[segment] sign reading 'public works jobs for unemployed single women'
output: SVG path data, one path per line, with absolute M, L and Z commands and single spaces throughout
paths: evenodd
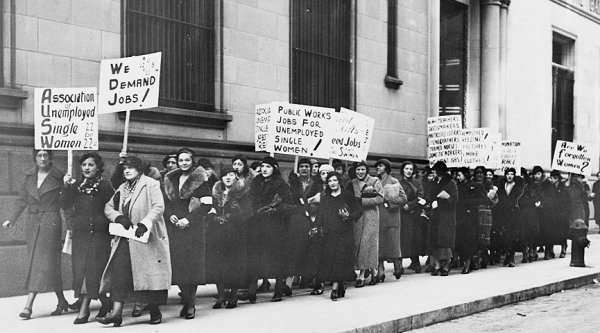
M 98 108 L 100 114 L 131 110 L 153 108 L 158 106 L 159 88 L 161 60 L 161 52 L 138 56 L 104 60 L 101 61 L 99 96 Z
M 34 131 L 35 149 L 56 150 L 98 150 L 98 118 L 95 87 L 87 87 L 85 88 L 36 88 L 34 92 Z

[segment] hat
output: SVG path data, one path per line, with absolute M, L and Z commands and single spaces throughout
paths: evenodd
M 143 162 L 142 161 L 139 157 L 132 155 L 127 155 L 123 160 L 121 164 L 124 165 L 128 165 L 135 168 L 139 170 L 141 170 L 143 166 Z
M 556 170 L 552 170 L 550 174 L 550 177 L 555 177 L 561 179 L 562 179 L 562 175 L 561 175 L 560 171 Z
M 324 171 L 329 173 L 335 171 L 335 170 L 332 165 L 326 164 L 324 164 L 319 167 L 319 173 L 323 172 Z
M 470 169 L 467 167 L 459 167 L 457 171 L 461 173 L 466 177 L 470 176 Z
M 385 166 L 386 172 L 390 173 L 391 171 L 392 164 L 391 163 L 388 159 L 382 158 L 384 159 L 380 159 L 375 163 L 375 167 L 379 164 L 383 164 Z
M 279 169 L 278 163 L 276 159 L 270 156 L 266 156 L 261 160 L 261 164 L 267 164 L 271 165 L 274 169 Z
M 229 173 L 235 173 L 237 176 L 237 172 L 233 167 L 229 166 L 225 166 L 221 171 L 220 178 L 222 178 L 228 174 Z
M 298 166 L 303 165 L 301 164 L 306 164 L 311 165 L 314 163 L 311 163 L 310 159 L 306 158 L 300 158 L 298 162 Z
M 439 173 L 447 173 L 448 171 L 448 169 L 444 161 L 437 161 L 430 169 Z
M 311 165 L 318 164 L 319 164 L 318 160 L 313 158 L 311 159 L 309 159 L 309 160 L 311 164 Z
M 169 160 L 169 159 L 173 158 L 177 159 L 177 151 L 171 151 L 173 152 L 169 152 L 164 158 L 163 157 L 162 164 L 165 169 L 167 167 L 167 163 Z
M 197 163 L 198 163 L 198 165 L 205 169 L 209 168 L 214 169 L 216 169 L 215 168 L 211 162 L 208 159 L 204 158 L 200 158 Z
M 367 171 L 369 167 L 366 161 L 364 160 L 363 160 L 359 162 L 356 162 L 352 165 L 356 168 L 360 167 L 358 166 L 363 166 L 367 168 Z

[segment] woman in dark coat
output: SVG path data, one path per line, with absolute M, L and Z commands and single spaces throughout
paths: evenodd
M 61 268 L 61 250 L 62 222 L 60 212 L 60 197 L 63 186 L 63 174 L 52 165 L 53 151 L 45 150 L 34 150 L 34 159 L 36 167 L 27 173 L 21 189 L 20 196 L 15 203 L 16 208 L 12 215 L 3 224 L 4 229 L 10 227 L 27 207 L 29 212 L 25 230 L 29 266 L 25 280 L 25 288 L 28 293 L 28 297 L 24 310 L 18 315 L 22 318 L 27 319 L 31 317 L 33 304 L 38 292 L 54 291 L 58 300 L 57 309 L 50 315 L 58 315 L 69 310 L 69 305 L 64 296 L 63 291 Z
M 540 218 L 541 199 L 540 199 L 542 179 L 535 176 L 535 174 L 544 173 L 538 165 L 531 171 L 534 173 L 534 178 L 524 177 L 524 187 L 523 194 L 519 201 L 519 206 L 521 210 L 520 218 L 521 232 L 521 245 L 523 249 L 523 258 L 521 263 L 533 262 L 537 254 L 535 251 L 537 245 L 539 245 L 540 222 Z
M 395 178 L 391 176 L 391 162 L 386 159 L 379 159 L 375 165 L 378 176 L 383 187 L 384 197 L 384 203 L 380 210 L 379 243 L 379 251 L 378 249 L 379 262 L 377 279 L 380 283 L 385 281 L 385 270 L 384 261 L 392 262 L 394 266 L 394 278 L 399 279 L 403 272 L 401 261 L 402 256 L 401 249 L 401 209 L 407 201 L 406 195 L 399 181 Z
M 353 268 L 354 264 L 354 258 L 350 250 L 353 246 L 354 240 L 353 223 L 362 216 L 363 211 L 359 202 L 352 192 L 352 187 L 347 191 L 341 188 L 341 178 L 336 172 L 330 172 L 326 179 L 328 187 L 322 198 L 316 221 L 321 227 L 323 235 L 323 244 L 317 276 L 317 281 L 332 281 L 333 285 L 330 297 L 333 301 L 345 296 L 344 281 L 354 280 L 356 276 Z M 320 293 L 311 293 L 315 295 Z
M 265 157 L 261 162 L 261 173 L 253 179 L 249 193 L 253 217 L 250 226 L 250 236 L 248 248 L 249 252 L 249 286 L 248 293 L 240 297 L 240 301 L 248 299 L 252 302 L 256 300 L 256 278 L 276 278 L 275 292 L 271 301 L 281 301 L 285 291 L 286 265 L 286 236 L 288 228 L 288 215 L 291 202 L 289 187 L 284 181 L 280 172 L 278 163 L 273 157 Z M 286 291 L 287 296 L 292 294 Z
M 590 195 L 592 199 L 594 210 L 594 219 L 596 223 L 596 224 L 600 224 L 600 173 L 599 171 L 596 175 L 597 179 L 592 186 L 592 190 Z
M 462 274 L 468 274 L 471 270 L 472 265 L 475 261 L 478 247 L 479 223 L 478 207 L 488 201 L 482 184 L 471 181 L 470 170 L 464 166 L 457 171 L 457 179 L 458 201 L 456 207 L 456 249 L 461 259 L 464 263 Z
M 221 308 L 225 302 L 228 309 L 237 307 L 237 289 L 245 287 L 246 277 L 247 249 L 247 217 L 250 212 L 250 203 L 244 186 L 238 179 L 238 174 L 234 168 L 226 167 L 221 171 L 221 180 L 216 183 L 212 189 L 213 203 L 216 213 L 214 219 L 208 219 L 207 242 L 207 251 L 210 255 L 207 261 L 207 269 L 214 278 L 219 293 L 214 308 Z
M 427 234 L 427 225 L 421 215 L 422 207 L 419 201 L 424 202 L 424 189 L 421 181 L 415 179 L 414 174 L 416 170 L 414 163 L 408 161 L 402 163 L 400 167 L 401 176 L 399 181 L 407 197 L 406 202 L 402 207 L 401 212 L 401 236 L 400 245 L 403 258 L 411 258 L 410 269 L 414 269 L 417 274 L 421 272 L 419 256 L 425 253 L 425 241 Z
M 521 181 L 516 182 L 516 170 L 512 168 L 505 169 L 505 176 L 498 186 L 498 203 L 495 208 L 494 223 L 493 227 L 498 237 L 500 250 L 506 252 L 504 263 L 505 266 L 514 267 L 514 254 L 521 247 L 520 218 L 520 212 L 519 201 L 525 191 Z
M 308 199 L 321 192 L 322 186 L 311 177 L 310 172 L 311 165 L 309 159 L 303 158 L 298 161 L 298 173 L 291 171 L 288 180 L 293 204 L 290 214 L 288 228 L 286 254 L 288 266 L 287 276 L 291 276 L 302 277 L 302 286 L 315 277 L 317 269 L 320 251 L 319 248 L 322 236 L 320 233 L 316 233 L 316 225 L 311 218 L 314 213 L 313 209 L 314 205 L 308 203 Z M 288 286 L 291 281 L 285 281 Z
M 581 175 L 570 173 L 570 179 L 565 183 L 570 199 L 571 207 L 569 216 L 568 221 L 567 228 L 574 221 L 578 219 L 585 220 L 586 216 L 586 212 L 585 207 L 588 203 L 587 199 L 588 199 L 584 184 Z M 566 256 L 566 252 L 567 244 L 565 239 L 564 243 L 561 243 L 561 250 L 559 258 L 563 258 Z
M 456 204 L 458 201 L 458 193 L 456 184 L 450 175 L 444 162 L 437 161 L 432 168 L 435 178 L 432 184 L 431 191 L 427 200 L 431 203 L 432 212 L 429 239 L 431 255 L 433 266 L 432 275 L 437 275 L 448 276 L 450 268 L 450 261 L 453 256 L 452 250 L 455 246 L 456 226 Z
M 65 189 L 61 200 L 63 209 L 72 209 L 72 256 L 73 288 L 75 296 L 82 299 L 78 317 L 74 320 L 74 324 L 80 324 L 87 323 L 90 313 L 89 307 L 91 300 L 100 298 L 102 305 L 97 317 L 105 317 L 111 305 L 106 295 L 99 294 L 100 284 L 103 271 L 106 266 L 111 251 L 110 247 L 111 237 L 108 230 L 110 221 L 106 217 L 103 209 L 115 192 L 109 182 L 101 177 L 104 170 L 104 163 L 101 157 L 95 152 L 83 154 L 79 161 L 83 176 L 82 180 L 75 181 L 70 174 L 65 175 L 64 180 Z
M 564 182 L 563 183 L 561 172 L 554 170 L 550 173 L 550 177 L 543 184 L 541 198 L 542 209 L 541 210 L 541 237 L 544 244 L 544 261 L 555 257 L 553 247 L 558 244 L 566 246 L 566 240 L 569 222 L 569 216 L 571 208 L 571 200 Z
M 172 269 L 172 283 L 178 285 L 182 292 L 183 306 L 179 316 L 192 320 L 195 316 L 195 304 L 197 285 L 207 283 L 206 258 L 205 248 L 206 244 L 206 232 L 203 220 L 212 205 L 212 189 L 207 180 L 207 176 L 203 167 L 195 167 L 193 150 L 184 148 L 179 150 L 177 154 L 178 168 L 166 174 L 164 181 L 166 199 L 165 204 L 165 215 L 168 219 L 167 226 L 170 242 L 170 253 Z
M 492 180 L 486 178 L 486 168 L 482 166 L 475 167 L 475 172 L 474 182 L 482 185 L 478 188 L 484 191 L 487 200 L 477 206 L 479 224 L 478 243 L 477 259 L 475 263 L 474 269 L 483 268 L 487 268 L 489 260 L 489 254 L 488 250 L 490 246 L 490 241 L 493 223 L 492 218 L 492 208 L 498 203 L 497 192 L 498 188 L 493 184 Z

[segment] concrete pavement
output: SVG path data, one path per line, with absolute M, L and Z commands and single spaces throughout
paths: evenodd
M 214 286 L 202 286 L 199 291 L 196 320 L 184 320 L 177 317 L 180 309 L 176 286 L 169 291 L 169 304 L 161 308 L 164 319 L 162 325 L 148 326 L 149 314 L 138 318 L 130 318 L 131 304 L 125 307 L 123 327 L 117 329 L 123 332 L 183 332 L 217 330 L 228 332 L 396 332 L 408 330 L 464 316 L 508 304 L 592 283 L 593 279 L 600 278 L 600 236 L 596 232 L 588 236 L 592 243 L 590 248 L 586 250 L 586 268 L 569 268 L 570 255 L 568 250 L 567 258 L 521 264 L 518 256 L 516 268 L 495 266 L 466 275 L 460 274 L 460 270 L 453 270 L 448 277 L 431 276 L 427 273 L 415 274 L 410 270 L 399 280 L 394 279 L 388 265 L 386 283 L 355 289 L 351 284 L 345 298 L 333 303 L 329 298 L 329 287 L 321 296 L 309 296 L 309 289 L 300 290 L 294 289 L 294 295 L 277 304 L 269 302 L 272 293 L 260 294 L 257 304 L 240 303 L 236 309 L 212 310 Z M 26 296 L 0 298 L 0 321 L 3 332 L 105 332 L 113 326 L 107 327 L 95 322 L 76 326 L 72 324 L 76 316 L 74 312 L 54 318 L 48 315 L 56 306 L 55 295 L 49 294 L 39 294 L 34 306 L 32 320 L 21 320 L 18 315 L 25 303 Z M 95 315 L 100 303 L 94 302 L 90 321 Z M 67 298 L 72 300 L 72 294 L 67 291 Z

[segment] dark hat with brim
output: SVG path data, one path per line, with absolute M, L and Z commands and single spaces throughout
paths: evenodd
M 431 168 L 431 170 L 433 170 L 439 173 L 446 173 L 448 172 L 448 168 L 445 162 L 441 161 L 437 161 Z
M 127 165 L 135 168 L 139 170 L 141 170 L 143 166 L 143 162 L 142 161 L 139 157 L 133 155 L 129 155 L 125 157 L 122 163 L 124 166 Z

